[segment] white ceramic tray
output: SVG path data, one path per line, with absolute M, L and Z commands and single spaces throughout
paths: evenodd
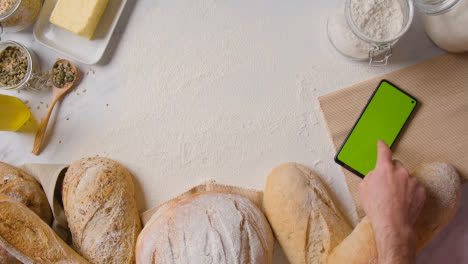
M 100 60 L 105 51 L 122 12 L 126 4 L 127 0 L 110 0 L 98 26 L 92 40 L 86 39 L 50 23 L 49 19 L 57 0 L 46 0 L 34 28 L 34 36 L 37 41 L 54 50 L 86 64 L 95 64 Z

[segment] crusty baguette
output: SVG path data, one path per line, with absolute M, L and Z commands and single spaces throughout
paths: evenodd
M 22 170 L 6 163 L 0 162 L 0 193 L 9 196 L 25 205 L 30 209 L 34 211 L 37 215 L 41 217 L 43 221 L 50 225 L 52 218 L 51 210 L 46 196 L 40 184 L 31 176 L 26 173 Z
M 7 196 L 0 194 L 0 245 L 4 248 L 16 258 L 26 264 L 52 264 L 89 264 L 86 260 L 81 257 L 62 241 L 46 223 L 36 214 L 21 203 Z
M 160 206 L 145 226 L 138 239 L 136 250 L 137 264 L 187 263 L 208 263 L 227 264 L 231 263 L 254 264 L 272 264 L 274 240 L 269 224 L 259 208 L 250 200 L 240 195 L 218 191 L 209 191 L 184 196 L 178 199 L 174 199 Z
M 293 264 L 313 264 L 326 262 L 329 252 L 345 238 L 352 230 L 349 224 L 335 204 L 321 180 L 309 169 L 299 164 L 293 163 L 288 163 L 275 168 L 268 177 L 264 193 L 264 206 L 266 214 L 275 234 L 289 261 Z
M 64 208 L 72 236 L 74 248 L 91 263 L 98 264 L 120 264 L 135 263 L 134 251 L 137 237 L 141 230 L 141 224 L 136 204 L 134 188 L 131 176 L 127 169 L 117 162 L 106 158 L 95 157 L 82 159 L 73 163 L 68 170 L 64 179 L 62 193 Z
M 10 197 L 25 205 L 32 210 L 44 221 L 48 224 L 50 224 L 52 217 L 51 211 L 44 191 L 36 180 L 22 170 L 6 163 L 0 162 L 0 193 Z M 20 263 L 11 256 L 9 256 L 8 252 L 0 247 L 0 264 L 13 264 Z
M 328 264 L 378 264 L 378 254 L 375 240 L 372 225 L 368 217 L 366 215 L 354 229 L 353 232 L 340 243 L 331 253 L 328 260 Z
M 440 163 L 439 162 L 422 165 L 415 169 L 411 175 L 417 178 L 424 186 L 426 190 L 426 201 L 423 210 L 414 227 L 416 254 L 425 246 L 448 224 L 455 214 L 459 206 L 461 189 L 460 177 L 453 167 L 445 163 Z M 351 234 L 338 246 L 333 251 L 329 259 L 329 264 L 377 264 L 378 256 L 371 222 L 368 217 L 364 217 Z

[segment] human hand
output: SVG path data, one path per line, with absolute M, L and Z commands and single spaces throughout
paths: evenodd
M 378 156 L 375 169 L 368 174 L 359 186 L 361 202 L 364 210 L 371 221 L 374 231 L 379 254 L 379 263 L 411 263 L 414 258 L 414 250 L 413 227 L 423 207 L 425 199 L 425 191 L 423 186 L 414 178 L 410 177 L 409 173 L 400 162 L 392 159 L 392 153 L 384 141 L 379 140 L 378 145 Z

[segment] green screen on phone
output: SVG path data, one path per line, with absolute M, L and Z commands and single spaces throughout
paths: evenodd
M 366 107 L 339 152 L 335 158 L 336 162 L 362 177 L 375 168 L 377 157 L 377 141 L 381 139 L 386 142 L 389 147 L 392 146 L 417 104 L 416 99 L 404 92 L 387 81 L 383 80 L 380 84 L 369 101 Z

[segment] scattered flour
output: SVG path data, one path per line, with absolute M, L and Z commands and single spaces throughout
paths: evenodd
M 326 31 L 327 11 L 328 3 L 314 1 L 278 2 L 274 5 L 268 0 L 215 1 L 161 0 L 156 4 L 152 1 L 134 1 L 134 7 L 123 29 L 124 33 L 113 52 L 109 64 L 95 66 L 100 73 L 94 78 L 84 78 L 81 87 L 89 87 L 86 97 L 67 97 L 61 107 L 54 131 L 50 136 L 51 142 L 63 140 L 62 144 L 50 144 L 39 157 L 28 154 L 33 140 L 30 135 L 3 133 L 0 148 L 0 159 L 17 164 L 24 162 L 43 163 L 68 163 L 80 158 L 97 154 L 117 160 L 126 166 L 134 176 L 138 206 L 141 211 L 155 206 L 210 178 L 220 183 L 259 189 L 263 189 L 267 175 L 275 166 L 288 161 L 295 161 L 316 170 L 349 214 L 354 213 L 354 206 L 349 196 L 342 173 L 333 160 L 334 153 L 316 97 L 352 84 L 405 66 L 421 58 L 416 56 L 406 62 L 379 68 L 371 68 L 356 64 L 345 63 L 330 52 Z M 324 160 L 315 169 L 312 163 L 318 159 Z M 20 93 L 19 98 L 32 100 L 24 93 Z M 51 94 L 45 94 L 40 98 L 45 102 Z

